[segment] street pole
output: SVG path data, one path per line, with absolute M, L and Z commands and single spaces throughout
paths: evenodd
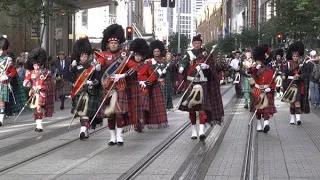
M 260 31 L 261 25 L 261 0 L 258 0 L 258 44 L 260 44 L 261 38 L 260 39 L 261 35 Z
M 131 27 L 132 25 L 132 0 L 128 0 L 128 27 Z
M 169 5 L 169 1 L 171 0 L 167 0 L 167 34 L 166 41 L 166 45 L 168 48 L 169 40 L 170 26 L 170 22 L 169 9 L 170 11 Z
M 181 41 L 180 36 L 180 0 L 177 0 L 178 15 L 178 20 L 177 24 L 178 28 L 177 27 L 178 35 L 178 45 L 177 50 L 179 55 L 181 53 L 180 42 Z

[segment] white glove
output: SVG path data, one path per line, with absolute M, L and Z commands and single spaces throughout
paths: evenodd
M 199 64 L 197 67 L 196 65 L 196 69 L 199 71 L 201 71 L 202 70 Z
M 184 69 L 185 68 L 181 67 L 179 69 L 179 73 L 183 73 Z
M 77 66 L 77 61 L 75 60 L 73 60 L 71 66 L 72 64 L 72 68 L 73 67 Z
M 87 80 L 86 84 L 89 84 L 87 85 L 92 86 L 93 85 L 93 81 L 89 80 Z
M 299 64 L 299 67 L 302 67 L 303 65 L 304 64 Z
M 165 73 L 167 72 L 165 68 L 162 72 L 163 74 L 167 74 Z
M 266 88 L 265 91 L 266 93 L 267 91 L 267 93 L 271 91 L 271 89 L 270 88 Z
M 115 74 L 111 77 L 114 78 L 114 82 L 120 81 L 119 80 L 119 79 L 124 78 L 125 78 L 125 74 Z
M 162 75 L 162 73 L 161 69 L 158 69 L 157 71 L 160 76 Z
M 256 69 L 260 69 L 261 68 L 261 64 L 258 64 L 256 67 Z
M 202 69 L 209 69 L 209 65 L 205 63 L 200 63 L 201 70 Z
M 95 65 L 95 70 L 97 71 L 101 71 L 101 64 L 99 63 Z
M 0 82 L 2 82 L 8 80 L 8 77 L 5 75 L 1 75 L 0 78 Z
M 146 81 L 139 81 L 139 85 L 143 88 L 145 88 L 147 86 L 145 82 Z

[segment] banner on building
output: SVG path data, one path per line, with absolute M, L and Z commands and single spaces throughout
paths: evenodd
M 257 25 L 257 0 L 252 0 L 251 13 L 252 11 L 251 15 L 252 19 L 251 21 L 252 21 L 251 23 L 252 27 L 256 27 Z

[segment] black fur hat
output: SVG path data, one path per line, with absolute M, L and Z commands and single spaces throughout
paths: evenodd
M 121 25 L 117 24 L 113 24 L 109 26 L 103 31 L 103 38 L 101 44 L 101 50 L 104 51 L 107 49 L 107 44 L 111 41 L 118 41 L 120 44 L 126 41 L 126 40 L 123 27 Z
M 303 56 L 304 55 L 305 47 L 303 43 L 299 41 L 292 43 L 289 47 L 286 57 L 287 57 L 287 60 L 292 60 L 292 57 L 293 53 L 297 53 L 301 56 Z
M 201 41 L 202 42 L 201 34 L 197 34 L 199 35 L 194 36 L 192 40 L 192 42 L 195 41 Z
M 255 61 L 258 60 L 263 62 L 266 63 L 266 54 L 270 55 L 270 51 L 267 45 L 266 44 L 262 44 L 257 46 L 253 49 L 253 58 Z
M 4 35 L 0 35 L 0 48 L 5 51 L 6 50 L 9 48 L 9 42 L 6 36 Z
M 71 58 L 71 60 L 76 60 L 78 62 L 80 61 L 80 57 L 82 54 L 86 54 L 88 55 L 92 54 L 92 49 L 91 44 L 87 38 L 82 38 L 78 40 L 74 43 L 73 48 L 73 50 Z
M 140 54 L 140 55 L 144 56 L 148 55 L 148 54 L 150 50 L 149 51 L 149 46 L 146 40 L 141 38 L 137 38 L 130 43 L 129 51 L 133 51 Z
M 36 64 L 43 65 L 46 63 L 47 59 L 47 54 L 45 50 L 41 48 L 35 48 L 29 53 L 28 58 L 28 62 L 29 60 L 32 64 Z
M 280 55 L 282 58 L 284 54 L 284 50 L 282 49 L 277 49 L 275 52 L 275 59 L 277 55 Z
M 160 51 L 164 51 L 165 49 L 164 43 L 163 42 L 159 40 L 156 40 L 152 42 L 151 41 L 150 46 L 152 53 L 154 49 L 159 49 Z

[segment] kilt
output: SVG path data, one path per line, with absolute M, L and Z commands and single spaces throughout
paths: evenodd
M 247 77 L 243 76 L 242 79 L 243 79 L 242 83 L 243 81 L 242 87 L 243 93 L 250 93 L 251 91 L 251 87 L 249 83 L 249 81 L 250 77 Z
M 168 126 L 168 122 L 166 108 L 165 99 L 162 93 L 159 82 L 152 83 L 149 95 L 150 101 L 149 111 L 146 116 L 145 120 L 145 124 L 147 124 L 148 128 L 156 128 L 166 127 Z
M 296 84 L 298 89 L 296 97 L 296 101 L 300 101 L 301 107 L 302 112 L 307 114 L 310 113 L 309 93 L 309 80 L 300 80 L 302 81 L 294 82 L 291 84 Z M 283 86 L 285 91 L 287 90 L 289 85 L 291 82 L 291 80 L 286 80 Z M 304 92 L 303 94 L 301 93 L 302 91 Z M 290 106 L 293 107 L 293 105 Z M 303 87 L 302 85 L 303 83 Z
M 90 118 L 94 117 L 94 116 L 98 109 L 99 108 L 101 95 L 100 96 L 99 90 L 98 88 L 94 88 L 92 93 L 88 93 L 89 98 L 88 105 L 87 116 Z M 73 103 L 77 104 L 79 99 L 81 95 L 81 93 L 79 93 L 79 94 L 75 96 L 74 100 L 75 102 Z
M 274 103 L 274 92 L 272 91 L 273 92 L 266 93 L 266 94 L 268 101 L 268 107 L 267 107 L 263 109 L 258 109 L 256 113 L 259 114 L 268 114 L 272 115 L 278 112 L 277 111 L 277 110 Z M 258 97 L 254 96 L 253 97 L 253 107 L 251 108 L 251 112 L 253 112 L 257 109 L 255 107 L 257 103 L 259 96 Z
M 9 102 L 9 89 L 7 84 L 2 84 L 4 85 L 0 85 L 1 89 L 0 102 Z
M 12 79 L 10 83 L 13 93 L 12 95 L 12 92 L 8 92 L 10 93 L 9 98 L 9 102 L 6 103 L 6 107 L 5 108 L 6 114 L 11 115 L 11 114 L 20 112 L 23 107 L 27 101 L 27 95 L 25 90 L 22 84 L 21 78 L 17 76 L 13 78 Z M 13 97 L 14 95 L 14 99 Z
M 53 86 L 53 84 L 51 76 L 48 76 L 44 82 L 45 88 L 45 98 L 39 98 L 39 105 L 43 106 L 46 112 L 51 112 L 48 114 L 52 114 L 54 111 L 55 94 Z M 43 100 L 40 100 L 41 99 Z
M 72 83 L 67 80 L 63 80 L 63 81 L 57 83 L 62 83 L 61 85 L 57 85 L 56 83 L 56 88 L 57 96 L 58 96 L 65 95 L 63 96 L 70 95 L 72 91 L 73 86 L 72 88 Z

